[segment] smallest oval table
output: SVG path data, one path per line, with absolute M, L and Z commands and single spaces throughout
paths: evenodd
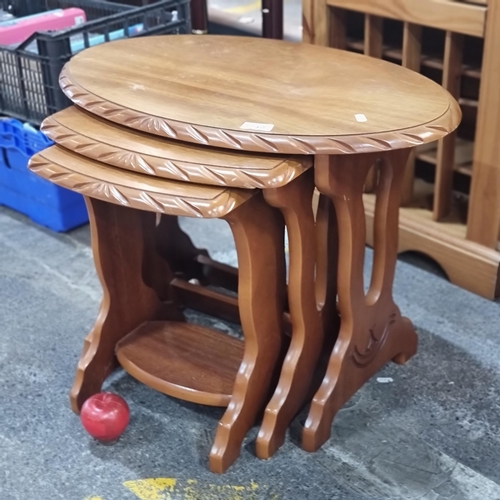
M 323 199 L 318 216 L 318 263 L 328 259 L 338 265 L 337 290 L 341 327 L 325 376 L 313 400 L 303 433 L 303 448 L 315 450 L 330 436 L 332 419 L 341 406 L 378 370 L 391 359 L 403 363 L 416 352 L 417 337 L 411 323 L 401 315 L 392 298 L 392 289 L 397 253 L 398 215 L 405 165 L 413 147 L 445 137 L 457 127 L 461 116 L 458 104 L 443 88 L 419 74 L 387 62 L 330 48 L 245 37 L 189 36 L 168 36 L 133 39 L 104 44 L 80 53 L 65 66 L 60 81 L 63 91 L 75 104 L 109 121 L 144 132 L 182 141 L 243 151 L 315 155 L 315 184 L 321 193 L 332 200 L 335 208 L 333 219 L 338 225 L 338 245 L 323 245 L 325 238 L 321 232 L 331 214 L 327 203 Z M 365 230 L 363 199 L 364 186 L 370 171 L 375 171 L 377 197 L 374 222 L 374 258 L 371 283 L 365 294 L 363 277 Z M 261 433 L 256 441 L 259 456 L 268 457 L 277 446 Z M 264 418 L 263 427 L 271 425 L 273 418 L 272 400 Z M 317 275 L 317 284 L 324 284 L 325 276 Z

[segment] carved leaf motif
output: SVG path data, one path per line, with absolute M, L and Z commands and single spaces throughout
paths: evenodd
M 167 124 L 167 122 L 157 117 L 141 115 L 140 116 L 132 115 L 131 118 L 127 118 L 122 124 L 129 125 L 134 125 L 141 130 L 161 135 L 165 135 L 172 138 L 176 139 L 177 135 L 175 131 Z
M 109 192 L 108 184 L 103 182 L 89 182 L 80 184 L 87 193 L 96 195 L 101 197 L 108 198 L 110 197 Z
M 144 201 L 145 203 L 159 212 L 163 212 L 164 211 L 164 207 L 149 194 L 145 192 L 141 192 L 140 195 L 140 199 Z
M 222 186 L 226 185 L 226 181 L 224 177 L 223 176 L 218 174 L 208 167 L 209 166 L 200 165 L 199 167 L 200 171 L 202 171 L 206 177 L 210 178 L 215 181 L 215 184 L 222 185 Z
M 141 155 L 133 153 L 130 153 L 130 164 L 138 170 L 141 169 L 145 172 L 154 175 L 155 171 Z
M 86 105 L 90 108 L 100 108 L 104 114 L 106 112 L 107 106 L 107 102 L 99 99 L 92 100 L 88 99 L 86 101 Z
M 119 115 L 123 114 L 123 110 L 119 108 L 113 108 L 108 106 L 105 112 L 105 116 L 108 118 L 115 115 Z
M 261 188 L 266 187 L 262 182 L 260 178 L 252 174 L 251 171 L 242 171 L 242 175 L 246 177 L 252 185 L 256 186 Z
M 374 137 L 366 136 L 364 136 L 365 139 L 370 142 L 375 144 L 379 149 L 384 150 L 389 150 L 391 149 L 391 145 L 388 141 Z
M 67 172 L 59 173 L 55 172 L 50 175 L 49 179 L 55 183 L 61 183 L 66 180 L 71 180 L 72 173 L 65 173 Z
M 298 150 L 302 153 L 309 154 L 313 154 L 316 152 L 314 147 L 311 146 L 307 141 L 308 140 L 304 140 L 297 138 L 293 138 L 293 140 L 297 146 Z
M 372 329 L 369 330 L 368 340 L 366 345 L 362 347 L 356 345 L 352 354 L 354 361 L 359 367 L 363 367 L 369 365 L 375 358 L 387 339 L 391 326 L 396 322 L 397 314 L 395 313 L 391 313 L 388 318 L 388 320 L 383 329 L 377 328 L 376 324 Z
M 231 144 L 237 149 L 243 149 L 243 146 L 241 142 L 232 135 L 222 130 L 220 131 L 221 135 L 226 138 L 227 142 Z
M 424 140 L 420 137 L 414 134 L 406 133 L 402 133 L 402 135 L 408 138 L 412 141 L 412 144 L 417 145 L 424 143 Z
M 89 179 L 82 176 L 75 175 L 72 180 L 73 180 L 72 184 L 69 183 L 65 184 L 60 184 L 69 189 L 77 191 L 82 194 L 86 194 L 90 192 L 92 194 L 99 194 L 102 190 L 99 183 L 95 181 L 89 181 Z
M 274 145 L 271 141 L 257 134 L 252 134 L 252 137 L 255 143 L 260 144 L 261 144 L 264 151 L 269 151 L 277 153 L 279 151 Z
M 77 143 L 73 148 L 69 148 L 78 153 L 83 154 L 88 153 L 87 154 L 92 151 L 97 151 L 101 148 L 99 144 L 85 143 Z M 64 145 L 64 141 L 59 141 L 59 137 L 56 142 L 60 142 Z M 80 139 L 76 138 L 75 138 L 75 142 L 76 142 Z
M 176 201 L 179 206 L 183 206 L 189 213 L 190 211 L 192 215 L 196 217 L 203 217 L 203 213 L 193 204 L 181 198 L 177 198 Z
M 67 132 L 65 133 L 54 127 L 53 129 L 49 129 L 48 132 L 50 132 L 50 135 L 53 135 L 57 136 L 58 140 L 63 141 L 61 140 L 73 139 L 77 137 L 74 133 Z M 47 128 L 43 129 L 45 133 L 47 132 Z
M 188 125 L 186 128 L 187 133 L 192 137 L 198 142 L 205 144 L 209 144 L 210 142 L 207 136 L 200 132 L 198 129 L 191 125 Z
M 150 175 L 155 175 L 155 169 L 139 154 L 131 152 L 125 152 L 109 146 L 105 148 L 110 151 L 97 157 L 99 161 L 111 163 L 111 164 L 121 166 L 146 173 Z
M 116 185 L 103 180 L 99 180 L 50 161 L 45 158 L 39 153 L 30 160 L 29 167 L 35 173 L 57 184 L 90 197 L 107 200 L 113 203 L 140 209 L 144 209 L 166 214 L 196 217 L 221 217 L 233 210 L 236 205 L 244 202 L 246 198 L 240 195 L 234 196 L 229 191 L 223 191 L 217 196 L 212 199 L 183 198 L 175 194 L 150 192 L 124 185 Z
M 428 125 L 428 128 L 434 130 L 441 132 L 447 133 L 447 129 L 444 127 L 440 125 Z
M 126 205 L 126 206 L 130 205 L 128 200 L 115 186 L 111 185 L 109 187 L 110 192 L 116 200 L 120 202 L 122 205 Z
M 337 145 L 337 146 L 341 152 L 346 153 L 355 153 L 356 149 L 348 143 L 344 141 L 342 141 L 338 139 L 331 138 L 331 142 Z
M 180 167 L 171 160 L 165 160 L 160 169 L 169 172 L 173 174 L 174 178 L 179 178 L 185 181 L 190 181 L 191 179 L 188 172 Z

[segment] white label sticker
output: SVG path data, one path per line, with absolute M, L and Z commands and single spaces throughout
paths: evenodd
M 75 19 L 75 26 L 77 26 L 83 24 L 85 22 L 85 18 L 82 16 L 76 16 Z
M 365 115 L 363 114 L 356 114 L 354 115 L 357 122 L 367 122 L 367 119 Z
M 393 378 L 389 377 L 379 377 L 376 379 L 378 383 L 392 383 L 394 381 Z
M 269 132 L 274 128 L 274 124 L 260 123 L 248 122 L 244 122 L 240 127 L 240 129 L 247 130 L 252 130 L 256 131 Z
M 239 17 L 238 22 L 239 22 L 243 24 L 249 24 L 253 23 L 255 19 L 252 17 L 243 16 L 245 17 Z

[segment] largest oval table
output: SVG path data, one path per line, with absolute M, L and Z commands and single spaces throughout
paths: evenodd
M 176 140 L 243 151 L 315 155 L 315 185 L 322 194 L 333 201 L 338 240 L 336 245 L 319 245 L 318 262 L 328 259 L 338 265 L 336 289 L 341 325 L 326 371 L 314 397 L 303 431 L 302 443 L 304 450 L 315 450 L 330 437 L 332 418 L 346 401 L 390 359 L 402 364 L 416 352 L 417 338 L 410 321 L 402 316 L 391 295 L 397 254 L 398 214 L 405 164 L 413 147 L 445 137 L 458 126 L 460 115 L 458 104 L 443 88 L 419 74 L 390 63 L 360 55 L 322 47 L 255 38 L 187 35 L 130 39 L 97 46 L 80 53 L 65 66 L 60 81 L 63 91 L 78 106 L 105 119 L 133 129 Z M 363 195 L 365 181 L 373 168 L 376 173 L 376 205 L 374 227 L 374 258 L 370 285 L 365 292 L 363 275 L 365 235 Z M 277 413 L 287 395 L 277 390 L 268 405 L 257 442 L 258 456 L 270 456 L 277 445 L 270 442 Z M 318 242 L 326 240 L 320 232 L 328 213 L 327 204 L 322 203 L 318 221 Z M 316 275 L 317 303 L 321 307 L 324 276 Z M 292 341 L 287 359 L 301 352 L 295 344 L 304 340 L 296 336 Z M 300 259 L 290 241 L 290 258 Z M 283 369 L 281 377 L 294 377 Z

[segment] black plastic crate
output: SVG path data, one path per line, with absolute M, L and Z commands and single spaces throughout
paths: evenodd
M 38 125 L 45 117 L 70 105 L 69 101 L 59 88 L 58 80 L 61 69 L 75 52 L 94 43 L 108 41 L 117 36 L 131 37 L 155 34 L 181 34 L 190 32 L 189 0 L 163 0 L 144 7 L 135 7 L 95 0 L 0 0 L 0 7 L 19 17 L 53 9 L 76 7 L 86 11 L 87 23 L 63 31 L 36 33 L 16 48 L 0 47 L 0 114 L 13 117 Z

